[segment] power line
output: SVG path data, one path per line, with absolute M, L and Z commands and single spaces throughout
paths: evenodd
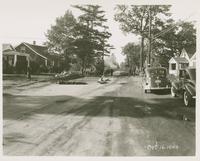
M 178 22 L 176 23 L 173 25 L 171 25 L 173 26 L 169 28 L 164 30 L 157 34 L 151 39 L 154 40 L 164 34 L 171 30 L 179 24 L 182 22 Z M 183 20 L 184 21 L 192 17 L 195 13 L 193 13 L 188 16 L 188 17 Z M 152 43 L 153 43 L 153 42 L 152 41 Z

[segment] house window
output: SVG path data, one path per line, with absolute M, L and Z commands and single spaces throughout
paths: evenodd
M 176 70 L 176 64 L 174 63 L 172 64 L 171 65 L 171 70 Z
M 23 53 L 25 53 L 25 46 L 21 46 L 20 51 Z
M 183 69 L 189 66 L 188 65 L 187 63 L 182 63 L 181 65 L 180 63 L 180 68 Z

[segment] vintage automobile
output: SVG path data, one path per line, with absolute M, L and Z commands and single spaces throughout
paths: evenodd
M 145 69 L 145 71 L 143 79 L 143 88 L 145 93 L 150 92 L 156 90 L 169 90 L 170 88 L 170 82 L 167 77 L 167 69 L 163 67 L 149 67 Z
M 118 70 L 113 72 L 113 76 L 119 77 L 120 76 L 128 76 L 129 75 L 127 71 L 122 71 Z
M 184 105 L 189 107 L 195 102 L 196 94 L 196 69 L 194 68 L 187 68 L 179 71 L 179 76 L 178 78 L 171 81 L 171 93 L 172 97 L 181 96 L 183 99 Z

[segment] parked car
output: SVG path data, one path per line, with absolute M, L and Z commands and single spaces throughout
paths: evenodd
M 181 96 L 183 99 L 183 103 L 184 101 L 185 106 L 190 106 L 195 102 L 196 94 L 196 69 L 194 68 L 187 68 L 179 71 L 179 77 L 171 82 L 171 93 L 172 97 Z
M 168 78 L 167 77 L 167 69 L 163 67 L 148 67 L 150 68 L 146 68 L 145 71 L 143 78 L 143 85 L 144 91 L 145 93 L 150 92 L 156 90 L 166 90 L 170 89 L 170 82 Z
M 128 76 L 129 75 L 127 71 L 123 71 L 117 70 L 119 71 L 114 71 L 113 74 L 113 76 Z

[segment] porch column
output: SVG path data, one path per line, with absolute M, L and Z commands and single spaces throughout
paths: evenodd
M 180 63 L 177 63 L 176 67 L 177 66 L 176 70 L 177 72 L 177 76 L 179 76 Z
M 13 66 L 16 67 L 17 59 L 17 54 L 15 54 L 14 57 L 14 62 Z
M 45 59 L 45 66 L 47 66 L 47 59 Z
M 26 56 L 27 63 L 27 67 L 30 67 L 30 61 L 29 56 Z

